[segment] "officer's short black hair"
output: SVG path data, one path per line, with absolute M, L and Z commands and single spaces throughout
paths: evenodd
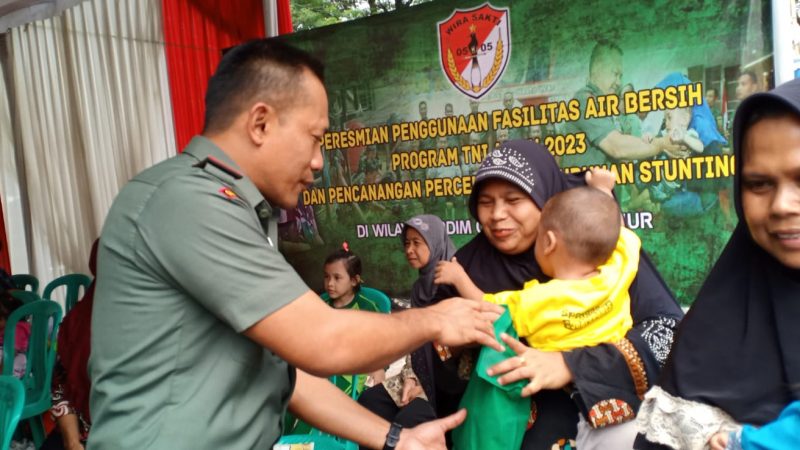
M 604 58 L 611 53 L 616 53 L 623 56 L 623 51 L 615 42 L 605 39 L 601 39 L 596 42 L 590 57 L 590 72 L 600 60 Z
M 298 99 L 302 71 L 307 70 L 324 83 L 324 68 L 321 62 L 306 52 L 291 46 L 277 39 L 260 39 L 250 41 L 235 47 L 226 52 L 209 82 L 205 100 L 205 118 L 204 133 L 224 131 L 242 111 L 255 101 L 264 101 L 279 109 L 288 106 L 290 100 Z
M 751 70 L 745 70 L 740 73 L 739 77 L 740 79 L 743 75 L 749 78 L 750 82 L 754 84 L 758 84 L 758 80 L 756 74 Z

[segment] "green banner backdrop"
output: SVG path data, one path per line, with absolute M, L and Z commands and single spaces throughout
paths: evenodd
M 407 296 L 417 275 L 405 262 L 399 235 L 402 222 L 416 214 L 433 213 L 446 220 L 456 247 L 464 244 L 480 229 L 465 205 L 479 161 L 504 139 L 531 138 L 546 144 L 566 172 L 602 165 L 618 174 L 617 194 L 628 226 L 636 230 L 665 280 L 683 304 L 689 305 L 736 223 L 731 194 L 733 163 L 728 136 L 735 108 L 743 97 L 772 83 L 772 43 L 768 2 L 719 0 L 705 1 L 559 2 L 532 0 L 479 2 L 441 0 L 393 13 L 291 35 L 285 39 L 319 56 L 326 65 L 326 82 L 330 104 L 330 130 L 324 141 L 325 166 L 313 187 L 304 193 L 300 207 L 284 213 L 280 226 L 283 252 L 312 288 L 322 289 L 322 259 L 345 241 L 363 259 L 365 282 L 394 296 Z M 639 149 L 664 141 L 679 144 L 677 152 L 642 155 Z

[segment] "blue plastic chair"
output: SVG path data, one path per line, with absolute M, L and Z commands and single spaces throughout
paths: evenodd
M 356 450 L 358 447 L 353 444 L 353 446 L 348 446 L 349 441 L 346 443 L 333 436 L 324 434 L 296 434 L 294 435 L 285 435 L 281 437 L 274 448 L 278 450 L 283 450 L 282 446 L 286 445 L 290 450 L 293 445 L 313 444 L 313 450 Z M 299 447 L 302 448 L 311 448 L 309 447 Z
M 51 408 L 51 384 L 53 368 L 56 356 L 57 334 L 62 315 L 61 308 L 57 303 L 49 300 L 39 300 L 21 306 L 8 317 L 5 329 L 3 348 L 3 375 L 12 375 L 14 370 L 15 348 L 15 333 L 18 322 L 29 320 L 32 328 L 26 355 L 27 359 L 25 371 L 20 380 L 24 388 L 25 398 L 20 419 L 27 419 L 32 432 L 35 446 L 39 448 L 45 440 L 45 434 L 41 415 Z
M 0 376 L 0 450 L 8 450 L 12 436 L 18 424 L 22 410 L 24 401 L 24 391 L 22 383 L 17 379 L 11 376 Z
M 82 286 L 84 294 L 91 284 L 92 278 L 83 274 L 76 273 L 62 276 L 48 283 L 43 292 L 42 297 L 44 299 L 53 300 L 52 295 L 53 291 L 63 286 L 66 288 L 65 309 L 65 314 L 69 312 L 83 295 L 80 291 Z
M 38 295 L 39 284 L 39 280 L 35 276 L 28 274 L 16 274 L 11 276 L 11 278 L 17 288 L 24 291 L 29 291 L 34 293 Z
M 378 305 L 380 312 L 386 313 L 390 313 L 391 309 L 391 300 L 388 295 L 381 291 L 377 289 L 365 286 L 361 286 L 360 289 L 361 294 L 367 298 L 373 301 Z

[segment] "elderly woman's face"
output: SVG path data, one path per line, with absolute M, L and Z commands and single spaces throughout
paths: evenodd
M 752 126 L 745 135 L 741 180 L 742 207 L 746 224 L 754 241 L 784 265 L 794 269 L 800 269 L 800 118 L 784 117 L 763 119 Z
M 404 251 L 408 262 L 411 267 L 415 269 L 421 269 L 427 265 L 430 261 L 430 250 L 423 236 L 415 229 L 411 227 L 408 227 L 405 234 L 404 245 Z
M 477 202 L 477 210 L 478 218 L 484 233 L 492 245 L 503 253 L 512 255 L 521 253 L 530 249 L 535 241 L 541 214 L 540 210 L 529 196 L 515 185 L 498 179 L 484 181 L 481 186 Z

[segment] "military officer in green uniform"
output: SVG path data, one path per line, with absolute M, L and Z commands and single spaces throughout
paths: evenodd
M 561 167 L 585 167 L 606 165 L 621 160 L 636 160 L 645 159 L 657 155 L 663 151 L 674 157 L 686 157 L 686 152 L 670 142 L 668 137 L 656 137 L 648 141 L 640 137 L 622 134 L 619 116 L 611 115 L 604 117 L 585 119 L 586 105 L 589 98 L 596 98 L 603 95 L 618 94 L 623 73 L 622 58 L 622 51 L 614 42 L 600 41 L 594 47 L 590 58 L 589 79 L 587 85 L 579 90 L 574 96 L 581 104 L 581 119 L 566 124 L 564 133 L 585 133 L 586 150 L 582 153 L 566 154 L 561 159 Z
M 523 126 L 506 130 L 508 137 L 503 136 L 498 138 L 496 142 L 501 143 L 505 140 L 510 140 L 527 139 L 526 135 L 527 131 Z M 507 91 L 503 96 L 502 103 L 505 110 L 510 110 L 521 105 L 515 98 L 513 91 Z
M 92 352 L 90 361 L 92 429 L 88 444 L 89 449 L 270 449 L 279 437 L 286 408 L 315 426 L 372 448 L 444 449 L 444 432 L 463 421 L 464 412 L 405 431 L 366 411 L 322 377 L 345 373 L 362 373 L 376 369 L 431 340 L 457 346 L 474 342 L 500 347 L 492 337 L 491 322 L 498 312 L 480 303 L 453 299 L 428 308 L 389 315 L 331 309 L 311 291 L 278 252 L 276 208 L 295 208 L 300 192 L 313 182 L 313 171 L 322 169 L 321 141 L 328 125 L 328 107 L 321 65 L 307 54 L 280 43 L 260 39 L 228 51 L 208 84 L 204 134 L 193 139 L 181 154 L 140 173 L 123 188 L 110 209 L 101 235 L 96 293 L 91 332 Z
M 709 107 L 714 118 L 717 129 L 721 134 L 725 133 L 722 114 L 721 107 L 719 102 L 718 89 L 712 86 L 705 89 L 705 102 Z

